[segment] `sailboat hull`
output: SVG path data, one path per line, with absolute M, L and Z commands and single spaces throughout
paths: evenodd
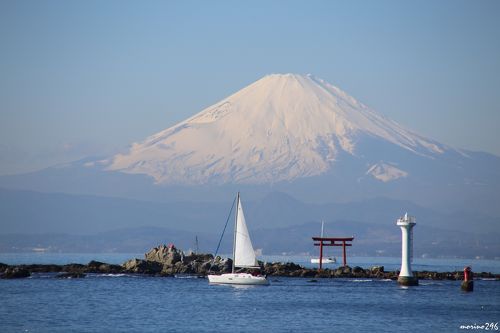
M 209 282 L 213 284 L 223 284 L 244 285 L 268 285 L 269 283 L 265 276 L 254 276 L 250 274 L 246 273 L 226 273 L 228 274 L 216 275 L 208 275 Z

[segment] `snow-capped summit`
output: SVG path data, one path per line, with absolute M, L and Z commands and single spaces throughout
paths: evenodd
M 248 184 L 287 181 L 302 177 L 319 175 L 331 169 L 341 153 L 358 156 L 357 143 L 362 138 L 375 138 L 394 145 L 414 154 L 431 157 L 443 153 L 447 147 L 417 134 L 386 118 L 358 101 L 340 89 L 312 75 L 282 74 L 274 74 L 266 76 L 182 122 L 151 136 L 140 143 L 134 143 L 128 153 L 113 156 L 107 169 L 129 173 L 146 174 L 155 178 L 156 182 L 165 184 L 242 183 Z M 395 167 L 379 167 L 374 178 L 386 181 L 395 178 L 383 176 L 384 170 L 391 170 L 393 175 Z M 398 169 L 398 178 L 407 176 L 406 171 Z

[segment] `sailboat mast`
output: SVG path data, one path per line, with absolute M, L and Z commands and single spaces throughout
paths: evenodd
M 236 248 L 235 247 L 236 243 L 237 227 L 237 221 L 239 209 L 239 205 L 240 199 L 239 200 L 240 194 L 238 191 L 237 196 L 237 203 L 235 215 L 234 235 L 233 244 L 233 256 L 232 269 L 232 273 L 234 273 L 235 269 L 235 252 Z

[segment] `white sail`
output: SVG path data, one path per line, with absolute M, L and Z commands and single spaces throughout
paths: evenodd
M 245 219 L 240 199 L 238 197 L 238 205 L 236 223 L 236 228 L 234 256 L 234 266 L 239 267 L 253 267 L 258 266 L 258 264 L 245 221 Z

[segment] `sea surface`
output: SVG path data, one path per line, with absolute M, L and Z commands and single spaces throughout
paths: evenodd
M 500 329 L 500 281 L 476 280 L 474 292 L 467 293 L 460 291 L 460 281 L 421 281 L 418 287 L 400 287 L 395 281 L 371 279 L 320 279 L 314 280 L 302 278 L 270 278 L 270 286 L 239 287 L 210 285 L 206 279 L 184 276 L 166 278 L 121 274 L 88 274 L 84 279 L 55 279 L 53 274 L 36 274 L 28 279 L 0 280 L 0 332 L 392 332 L 396 331 L 415 332 L 449 332 L 482 331 L 491 323 L 490 330 Z M 123 254 L 102 255 L 76 254 L 39 255 L 0 254 L 0 261 L 11 264 L 24 263 L 52 263 L 87 262 L 93 259 L 114 263 L 120 263 L 131 257 L 143 255 Z M 352 258 L 350 265 L 369 266 L 378 264 L 389 265 L 394 258 Z M 427 260 L 418 264 L 428 269 L 440 271 L 445 262 Z M 495 272 L 499 262 L 493 261 L 491 269 L 483 270 Z M 466 262 L 451 263 L 461 269 Z

